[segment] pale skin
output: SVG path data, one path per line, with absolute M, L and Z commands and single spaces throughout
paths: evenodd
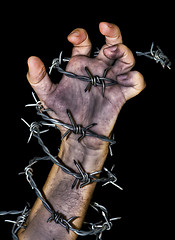
M 29 57 L 28 64 L 29 69 L 26 77 L 38 96 L 45 108 L 50 108 L 53 110 L 50 114 L 51 117 L 58 119 L 66 123 L 70 123 L 65 109 L 70 109 L 77 124 L 80 124 L 85 127 L 92 123 L 98 123 L 91 130 L 99 134 L 110 137 L 113 128 L 121 108 L 126 101 L 140 93 L 144 89 L 145 85 L 143 76 L 138 71 L 131 71 L 135 63 L 134 57 L 131 51 L 122 42 L 122 38 L 120 30 L 115 24 L 104 22 L 100 22 L 99 27 L 101 34 L 105 36 L 105 43 L 96 58 L 90 58 L 91 47 L 91 43 L 87 33 L 84 29 L 78 28 L 68 35 L 68 41 L 73 43 L 72 56 L 65 70 L 81 75 L 86 75 L 85 66 L 87 66 L 94 75 L 102 76 L 105 69 L 110 67 L 106 77 L 116 80 L 118 84 L 110 87 L 106 87 L 104 99 L 102 95 L 101 87 L 96 87 L 92 86 L 90 92 L 84 92 L 87 83 L 64 76 L 58 84 L 53 84 L 46 72 L 44 64 L 38 57 Z M 96 184 L 93 183 L 82 188 L 70 189 L 74 180 L 71 176 L 65 174 L 58 166 L 53 165 L 43 189 L 45 195 L 56 211 L 61 212 L 67 219 L 73 216 L 80 216 L 72 222 L 76 228 L 81 228 L 82 223 L 94 191 Z M 102 169 L 108 153 L 108 143 L 93 137 L 86 137 L 79 143 L 77 142 L 78 136 L 72 133 L 68 139 L 63 139 L 58 156 L 66 165 L 77 171 L 72 160 L 78 160 L 86 171 L 90 173 Z M 72 232 L 68 233 L 64 228 L 53 221 L 47 224 L 47 220 L 51 214 L 45 209 L 41 201 L 37 199 L 33 207 L 30 215 L 27 221 L 27 226 L 26 230 L 21 230 L 18 235 L 20 240 L 36 239 L 39 240 L 63 240 L 74 240 L 78 236 Z M 61 135 L 65 133 L 66 129 L 60 127 Z

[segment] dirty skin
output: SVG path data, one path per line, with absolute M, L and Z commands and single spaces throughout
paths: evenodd
M 95 58 L 90 58 L 90 54 L 92 45 L 87 33 L 84 29 L 78 28 L 73 31 L 68 37 L 68 41 L 73 44 L 72 55 L 65 70 L 76 74 L 87 76 L 85 69 L 86 65 L 93 75 L 102 76 L 106 68 L 110 67 L 106 77 L 114 80 L 118 83 L 113 86 L 105 88 L 105 94 L 103 98 L 101 87 L 92 86 L 90 91 L 84 92 L 88 83 L 67 77 L 64 74 L 58 84 L 54 84 L 47 73 L 43 62 L 37 57 L 29 57 L 28 62 L 29 70 L 27 76 L 28 80 L 45 108 L 50 108 L 54 111 L 48 112 L 50 116 L 65 123 L 70 123 L 65 109 L 69 109 L 73 115 L 76 123 L 83 126 L 87 126 L 92 123 L 98 123 L 91 129 L 98 134 L 109 137 L 112 131 L 120 110 L 126 101 L 134 97 L 144 89 L 145 85 L 142 74 L 136 71 L 131 71 L 135 63 L 133 54 L 128 47 L 123 44 L 120 29 L 114 24 L 102 22 L 98 25 L 101 33 L 105 38 L 105 43 Z M 91 184 L 83 188 L 77 192 L 72 192 L 71 187 L 66 189 L 66 183 L 72 187 L 72 177 L 65 175 L 57 166 L 53 165 L 52 169 L 44 186 L 43 191 L 56 210 L 58 206 L 65 210 L 63 213 L 66 217 L 73 216 L 82 216 L 73 222 L 77 228 L 81 227 L 86 211 L 95 188 L 95 184 Z M 77 137 L 74 133 L 66 140 L 62 141 L 58 157 L 69 167 L 74 168 L 73 159 L 79 161 L 87 172 L 91 172 L 101 170 L 108 154 L 106 143 L 96 138 L 86 137 L 79 143 L 77 143 Z M 42 237 L 36 239 L 43 240 L 61 239 L 74 240 L 78 237 L 71 232 L 68 236 L 65 229 L 60 226 L 56 229 L 54 223 L 47 224 L 46 219 L 50 218 L 39 199 L 32 209 L 30 217 L 29 226 L 19 240 L 34 239 L 42 233 Z M 62 135 L 66 132 L 65 128 L 59 127 Z M 69 215 L 66 213 L 66 206 L 70 210 Z M 64 179 L 64 184 L 59 186 L 59 183 Z M 67 189 L 63 197 L 62 190 Z M 76 201 L 71 201 L 73 197 Z

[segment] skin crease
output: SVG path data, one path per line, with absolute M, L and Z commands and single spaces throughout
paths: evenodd
M 63 76 L 59 84 L 52 85 L 49 81 L 43 87 L 41 82 L 39 82 L 40 88 L 38 94 L 44 106 L 53 110 L 53 113 L 50 114 L 52 118 L 58 119 L 66 123 L 70 123 L 66 111 L 68 108 L 72 113 L 77 124 L 81 124 L 82 126 L 86 126 L 92 123 L 98 123 L 92 130 L 98 134 L 109 136 L 115 123 L 119 112 L 124 103 L 134 94 L 138 94 L 140 92 L 139 85 L 137 91 L 137 86 L 134 81 L 139 77 L 143 82 L 142 76 L 135 72 L 129 72 L 134 65 L 134 58 L 130 50 L 124 45 L 119 43 L 119 44 L 109 47 L 103 48 L 103 53 L 109 58 L 103 62 L 100 57 L 94 58 L 89 58 L 89 56 L 76 55 L 72 57 L 67 66 L 65 71 L 69 71 L 79 75 L 86 75 L 85 66 L 87 66 L 94 75 L 102 76 L 105 69 L 109 67 L 109 63 L 115 63 L 109 70 L 106 76 L 115 80 L 120 84 L 105 88 L 105 98 L 102 97 L 102 88 L 92 86 L 90 92 L 83 92 L 87 85 L 87 83 L 74 79 Z M 98 149 L 98 144 L 103 144 L 97 139 L 88 138 L 81 140 L 88 148 L 92 148 L 96 145 Z M 63 135 L 66 131 L 64 128 L 60 128 Z M 44 92 L 46 94 L 40 94 L 40 91 Z M 35 90 L 37 84 L 33 85 Z M 47 73 L 44 78 L 48 78 Z M 111 59 L 117 59 L 115 62 Z M 42 76 L 44 69 L 40 75 Z M 27 79 L 30 79 L 29 75 Z
M 76 28 L 68 37 L 68 41 L 73 43 L 72 56 L 65 70 L 80 75 L 86 75 L 85 66 L 87 66 L 93 75 L 102 76 L 105 69 L 109 68 L 108 72 L 106 77 L 110 78 L 116 81 L 116 85 L 105 88 L 105 95 L 103 99 L 102 94 L 102 88 L 92 86 L 90 91 L 85 93 L 84 90 L 88 84 L 79 80 L 70 78 L 63 76 L 58 84 L 53 84 L 46 72 L 44 64 L 38 57 L 30 57 L 28 60 L 29 69 L 27 75 L 28 80 L 45 108 L 51 108 L 53 112 L 49 112 L 50 116 L 66 123 L 70 123 L 69 119 L 66 112 L 66 108 L 70 110 L 77 124 L 80 124 L 85 127 L 93 122 L 98 124 L 90 129 L 100 135 L 110 136 L 120 110 L 126 101 L 140 93 L 144 89 L 145 85 L 143 77 L 139 72 L 131 70 L 135 63 L 132 52 L 122 43 L 122 37 L 119 28 L 114 24 L 104 22 L 100 22 L 99 27 L 101 34 L 105 36 L 105 42 L 96 58 L 90 58 L 91 46 L 92 46 L 87 33 L 84 29 Z M 64 173 L 54 164 L 53 167 L 43 188 L 44 193 L 49 201 L 55 209 L 64 213 L 67 219 L 72 216 L 81 216 L 72 223 L 79 229 L 82 223 L 92 196 L 96 184 L 91 184 L 86 187 L 72 190 L 71 187 L 73 179 Z M 68 139 L 63 139 L 58 156 L 64 163 L 74 169 L 74 167 L 72 159 L 78 159 L 81 163 L 84 169 L 89 172 L 103 169 L 102 168 L 108 153 L 108 143 L 93 137 L 86 137 L 79 143 L 77 143 L 78 136 L 72 133 Z M 77 237 L 72 231 L 69 235 L 64 228 L 52 222 L 48 224 L 47 220 L 50 216 L 48 212 L 43 206 L 40 200 L 37 200 L 33 207 L 27 222 L 28 228 L 19 232 L 19 240 L 26 240 L 30 239 L 45 240 L 62 239 L 73 240 Z M 62 135 L 67 131 L 63 127 L 59 127 Z

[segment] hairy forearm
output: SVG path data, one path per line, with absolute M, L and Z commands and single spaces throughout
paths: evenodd
M 43 189 L 44 194 L 49 202 L 53 207 L 55 211 L 59 211 L 67 219 L 73 216 L 79 217 L 73 221 L 74 227 L 80 229 L 95 188 L 96 183 L 92 183 L 82 188 L 76 188 L 72 189 L 72 185 L 74 181 L 73 177 L 65 173 L 57 166 L 53 165 Z M 51 214 L 46 210 L 41 201 L 38 198 L 33 207 L 29 217 L 27 221 L 27 227 L 24 231 L 19 233 L 19 240 L 33 239 L 42 240 L 46 239 L 49 240 L 57 239 L 72 240 L 76 239 L 76 235 L 71 230 L 69 235 L 65 228 L 58 224 L 53 221 L 48 223 L 47 221 Z M 106 158 L 108 151 L 107 144 L 97 150 L 87 148 L 73 139 L 68 141 L 63 141 L 59 152 L 58 157 L 68 166 L 73 169 L 77 172 L 74 164 L 74 160 L 77 160 L 81 164 L 85 171 L 90 173 L 94 171 L 101 170 L 104 162 Z

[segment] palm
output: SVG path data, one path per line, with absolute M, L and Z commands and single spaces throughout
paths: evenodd
M 125 98 L 122 92 L 120 84 L 105 88 L 105 94 L 103 98 L 102 93 L 102 87 L 96 87 L 92 86 L 91 90 L 86 92 L 84 90 L 88 84 L 79 80 L 64 76 L 53 92 L 51 92 L 45 100 L 45 105 L 50 108 L 55 112 L 54 117 L 66 123 L 69 123 L 69 119 L 65 109 L 70 109 L 76 123 L 81 125 L 85 127 L 92 123 L 97 123 L 97 126 L 94 126 L 92 130 L 99 134 L 102 134 L 106 136 L 109 136 L 115 122 L 120 109 L 125 102 Z M 72 72 L 78 75 L 87 75 L 85 69 L 85 65 L 91 70 L 94 75 L 102 76 L 104 71 L 108 67 L 104 62 L 103 64 L 97 59 L 91 59 L 87 57 L 83 56 L 73 57 L 69 63 L 66 70 Z M 109 70 L 108 74 L 111 75 L 110 70 Z M 65 130 L 63 128 L 63 133 Z
M 89 58 L 91 47 L 90 41 L 85 38 L 84 45 L 80 44 L 81 46 L 76 45 L 73 49 L 73 54 L 66 68 L 67 71 L 80 75 L 87 76 L 85 69 L 86 66 L 91 72 L 94 75 L 102 76 L 106 68 L 110 68 L 106 77 L 115 80 L 118 84 L 108 87 L 106 87 L 104 97 L 102 95 L 102 88 L 99 86 L 93 86 L 89 92 L 84 91 L 88 83 L 80 81 L 81 80 L 71 78 L 64 75 L 59 83 L 60 84 L 53 84 L 47 74 L 43 77 L 43 73 L 45 69 L 43 63 L 37 58 L 35 63 L 40 65 L 40 70 L 39 75 L 40 81 L 35 77 L 34 85 L 32 82 L 31 84 L 38 95 L 44 107 L 52 109 L 50 116 L 70 125 L 70 122 L 66 110 L 70 110 L 76 123 L 84 127 L 97 122 L 97 126 L 93 126 L 91 130 L 98 134 L 109 137 L 121 108 L 126 101 L 140 92 L 144 87 L 143 77 L 137 72 L 130 72 L 130 71 L 134 64 L 134 58 L 130 50 L 121 43 L 121 37 L 112 38 L 111 43 L 110 43 L 108 38 L 109 45 L 115 42 L 114 46 L 107 47 L 108 44 L 104 45 L 96 58 Z M 94 145 L 97 141 L 89 137 L 83 139 L 84 143 Z M 64 134 L 67 129 L 60 127 L 61 133 Z M 76 39 L 72 38 L 72 43 L 77 41 Z M 119 31 L 116 25 L 114 31 Z M 30 83 L 32 77 L 28 76 Z M 83 34 L 82 29 L 78 31 Z M 74 139 L 73 133 L 70 137 Z M 78 42 L 81 38 L 81 35 L 78 39 Z

